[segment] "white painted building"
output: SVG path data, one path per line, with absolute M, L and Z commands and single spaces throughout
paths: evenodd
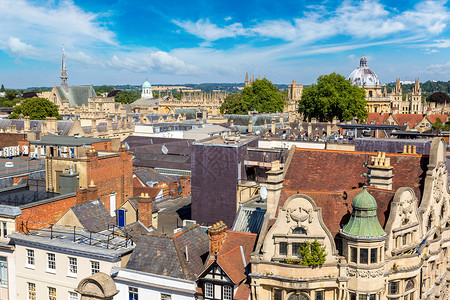
M 170 277 L 133 270 L 121 268 L 113 268 L 112 275 L 119 293 L 113 298 L 116 300 L 143 299 L 180 300 L 191 300 L 195 299 L 196 287 L 195 281 L 185 280 L 178 278 Z

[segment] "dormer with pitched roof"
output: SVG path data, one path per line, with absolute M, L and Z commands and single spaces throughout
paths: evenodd
M 210 253 L 208 261 L 202 273 L 198 276 L 199 284 L 199 288 L 204 299 L 225 300 L 246 300 L 250 299 L 250 284 L 248 275 L 250 272 L 250 255 L 254 248 L 257 236 L 256 234 L 233 231 L 226 229 L 226 225 L 223 223 L 217 223 L 208 230 L 210 237 Z

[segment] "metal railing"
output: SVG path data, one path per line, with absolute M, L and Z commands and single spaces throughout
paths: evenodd
M 28 235 L 47 237 L 51 239 L 60 239 L 80 244 L 115 250 L 123 249 L 135 245 L 128 232 L 114 225 L 109 225 L 107 229 L 108 233 L 102 232 L 92 232 L 81 227 L 66 225 L 59 225 L 27 221 L 21 221 L 20 230 L 23 234 Z

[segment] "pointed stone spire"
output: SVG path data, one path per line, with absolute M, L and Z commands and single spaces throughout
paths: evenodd
M 249 86 L 250 84 L 249 77 L 248 76 L 248 72 L 246 72 L 245 81 L 244 86 Z
M 68 76 L 65 59 L 65 52 L 64 47 L 63 45 L 62 60 L 61 78 L 61 85 L 65 92 L 68 92 Z

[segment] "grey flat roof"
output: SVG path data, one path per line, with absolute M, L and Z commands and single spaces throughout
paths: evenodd
M 50 249 L 82 255 L 92 256 L 109 260 L 115 261 L 119 260 L 121 256 L 130 252 L 134 249 L 135 245 L 132 241 L 112 235 L 110 232 L 106 233 L 92 233 L 81 230 L 75 230 L 75 242 L 74 239 L 74 230 L 57 228 L 51 230 L 48 228 L 31 231 L 29 234 L 13 233 L 7 236 L 17 244 L 28 246 L 33 246 L 46 249 Z
M 41 140 L 30 141 L 30 144 L 37 145 L 53 145 L 72 146 L 76 146 L 91 145 L 91 144 L 100 142 L 109 141 L 109 139 L 91 138 L 82 137 L 64 136 L 57 136 L 45 135 L 41 137 Z

